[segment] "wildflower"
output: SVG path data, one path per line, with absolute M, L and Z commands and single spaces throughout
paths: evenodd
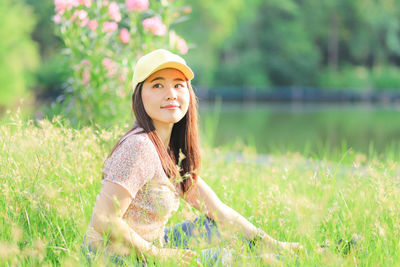
M 158 36 L 162 36 L 166 34 L 167 30 L 166 26 L 162 23 L 161 19 L 157 17 L 151 17 L 153 18 L 148 18 L 144 20 L 143 20 L 142 24 L 143 26 L 146 30 L 150 30 L 153 34 Z
M 91 8 L 91 4 L 92 0 L 78 0 L 80 4 L 85 6 L 89 8 L 90 6 Z
M 135 10 L 139 11 L 143 11 L 147 9 L 148 9 L 149 5 L 149 1 L 147 0 L 126 0 L 126 6 L 128 11 L 132 11 Z
M 120 10 L 117 3 L 115 2 L 111 2 L 109 5 L 108 9 L 108 13 L 111 18 L 112 19 L 117 22 L 119 22 L 121 19 L 121 15 Z
M 124 89 L 122 88 L 117 91 L 117 95 L 121 98 L 125 98 L 126 97 L 126 93 Z
M 188 47 L 185 40 L 181 38 L 178 38 L 177 43 L 177 47 L 180 52 L 180 53 L 185 54 L 188 52 Z
M 89 82 L 91 76 L 89 70 L 85 69 L 82 72 L 82 84 L 87 85 Z
M 104 65 L 107 69 L 108 68 L 114 65 L 114 63 L 112 59 L 108 58 L 104 58 L 102 61 L 103 67 Z
M 119 75 L 118 78 L 119 82 L 123 84 L 124 83 L 126 82 L 126 76 L 124 75 Z
M 112 59 L 108 58 L 104 58 L 102 61 L 102 65 L 104 66 L 108 73 L 106 74 L 109 76 L 113 76 L 116 72 L 116 64 Z
M 88 28 L 93 31 L 97 29 L 98 25 L 97 21 L 95 20 L 90 20 L 88 23 Z
M 90 63 L 89 59 L 83 59 L 80 63 L 80 67 L 91 67 L 91 61 Z
M 76 0 L 54 0 L 55 7 L 56 13 L 61 14 L 61 15 L 64 14 L 65 10 L 69 10 L 73 7 L 75 7 L 79 5 L 79 2 Z
M 86 11 L 82 10 L 75 10 L 75 11 L 70 19 L 71 22 L 75 22 L 74 21 L 79 25 L 83 27 L 87 25 L 88 21 L 88 15 Z M 78 19 L 77 21 L 75 20 Z
M 113 22 L 104 22 L 103 25 L 103 31 L 108 33 L 116 31 L 118 28 L 118 27 L 117 23 Z
M 181 54 L 186 54 L 188 51 L 188 47 L 185 40 L 179 36 L 173 31 L 171 31 L 170 34 L 170 46 L 175 47 L 179 50 Z
M 188 14 L 190 14 L 192 12 L 192 8 L 190 6 L 186 6 L 185 8 L 184 6 L 183 13 Z
M 129 32 L 126 28 L 122 28 L 124 29 L 121 29 L 120 34 L 119 36 L 122 43 L 128 43 L 130 40 L 130 36 Z
M 56 24 L 60 24 L 62 20 L 61 16 L 58 12 L 54 17 L 53 15 L 53 20 Z
M 178 162 L 181 163 L 186 157 L 184 154 L 184 152 L 183 154 L 181 150 L 179 150 L 179 158 Z
M 82 27 L 86 26 L 89 20 L 87 14 L 87 12 L 83 10 L 80 10 L 78 16 L 80 20 L 80 26 Z

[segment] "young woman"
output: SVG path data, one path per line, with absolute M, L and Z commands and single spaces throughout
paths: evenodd
M 197 125 L 197 101 L 190 82 L 194 76 L 184 59 L 166 50 L 158 49 L 140 58 L 135 67 L 133 81 L 132 107 L 136 120 L 132 128 L 117 142 L 106 161 L 103 171 L 102 189 L 97 198 L 87 233 L 84 242 L 92 252 L 102 248 L 112 255 L 118 255 L 114 259 L 118 262 L 134 250 L 138 260 L 145 260 L 149 257 L 162 259 L 174 258 L 187 266 L 192 260 L 199 261 L 210 256 L 210 254 L 198 255 L 187 247 L 187 240 L 192 236 L 196 227 L 210 240 L 219 234 L 216 224 L 230 231 L 242 234 L 252 245 L 256 241 L 270 247 L 290 250 L 302 248 L 298 243 L 289 243 L 276 241 L 221 201 L 213 191 L 198 175 L 200 166 L 200 154 Z M 173 228 L 165 229 L 165 225 L 172 214 L 178 209 L 180 197 L 205 215 L 192 222 L 186 221 Z M 212 254 L 211 261 L 219 256 Z M 108 236 L 108 240 L 103 240 L 104 235 Z

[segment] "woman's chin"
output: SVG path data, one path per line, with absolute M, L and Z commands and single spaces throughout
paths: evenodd
M 165 124 L 174 124 L 180 121 L 183 117 L 178 116 L 176 117 L 172 117 L 166 118 L 162 120 L 158 120 L 161 122 Z
M 170 114 L 170 116 L 166 116 L 164 120 L 165 123 L 173 123 L 173 124 L 178 122 L 185 116 L 181 116 L 181 114 Z

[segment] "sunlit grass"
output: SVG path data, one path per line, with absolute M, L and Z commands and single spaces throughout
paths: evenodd
M 340 160 L 330 161 L 329 154 L 317 160 L 300 153 L 278 153 L 269 157 L 266 164 L 245 163 L 241 160 L 226 160 L 225 152 L 232 149 L 242 152 L 248 163 L 257 157 L 255 148 L 239 144 L 229 148 L 214 148 L 205 140 L 203 144 L 203 168 L 200 175 L 216 192 L 222 200 L 272 236 L 280 240 L 301 242 L 305 247 L 305 252 L 297 257 L 286 256 L 282 258 L 282 264 L 306 266 L 337 266 L 341 265 L 396 266 L 400 260 L 399 252 L 400 210 L 400 164 L 389 155 L 397 155 L 396 151 L 389 151 L 385 157 L 359 154 L 344 148 Z M 127 128 L 116 127 L 107 131 L 90 128 L 75 130 L 65 126 L 62 120 L 56 116 L 52 121 L 44 120 L 39 122 L 27 121 L 15 115 L 5 118 L 0 128 L 0 223 L 0 265 L 16 265 L 21 266 L 54 265 L 75 266 L 83 264 L 84 259 L 80 252 L 80 245 L 91 215 L 96 196 L 100 189 L 102 163 L 115 141 Z M 349 240 L 356 235 L 362 236 L 356 247 L 348 253 L 337 251 L 337 244 L 341 240 Z M 197 215 L 185 205 L 181 205 L 180 212 L 171 218 L 170 225 Z M 227 239 L 220 247 L 229 247 L 239 253 L 242 245 L 238 238 L 224 232 Z M 253 255 L 236 263 L 252 266 L 261 264 Z M 316 252 L 323 243 L 328 248 L 325 253 Z M 98 258 L 97 264 L 105 263 L 103 258 Z M 195 250 L 205 245 L 200 244 Z

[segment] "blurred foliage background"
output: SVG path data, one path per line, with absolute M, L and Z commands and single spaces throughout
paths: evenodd
M 15 3 L 9 0 L 5 0 L 0 3 L 0 34 L 0 82 L 1 86 L 0 93 L 0 107 L 10 107 L 18 98 L 26 96 L 28 93 L 27 88 L 31 86 L 35 88 L 35 84 L 32 80 L 32 74 L 37 70 L 39 59 L 37 48 L 37 43 L 32 38 L 31 34 L 35 26 L 36 19 L 31 8 L 19 2 Z M 21 20 L 22 16 L 25 19 Z
M 357 92 L 392 91 L 400 86 L 400 71 L 398 67 L 400 63 L 400 2 L 393 0 L 248 0 L 222 0 L 218 1 L 204 0 L 200 1 L 186 0 L 184 4 L 190 6 L 191 12 L 171 27 L 189 43 L 189 52 L 185 57 L 190 63 L 196 74 L 194 85 L 212 86 L 243 86 L 256 87 L 264 91 L 279 91 L 281 87 L 300 86 L 312 87 L 327 91 L 344 90 Z M 55 34 L 55 27 L 52 19 L 55 13 L 53 1 L 20 0 L 16 1 L 5 0 L 0 3 L 0 19 L 3 26 L 0 30 L 0 80 L 2 85 L 0 93 L 0 105 L 2 109 L 16 105 L 18 99 L 27 93 L 36 96 L 37 101 L 52 100 L 63 93 L 65 83 L 71 72 L 67 67 L 66 60 L 60 53 L 63 43 Z
M 350 87 L 355 90 L 390 89 L 398 88 L 400 83 L 400 73 L 397 68 L 400 57 L 400 26 L 399 22 L 400 2 L 392 0 L 322 0 L 247 0 L 217 1 L 205 0 L 203 1 L 189 1 L 193 9 L 193 13 L 188 23 L 180 24 L 178 28 L 183 36 L 197 45 L 188 55 L 198 74 L 197 83 L 207 85 L 227 85 L 263 87 L 267 90 L 279 90 L 279 86 L 314 86 L 322 89 Z

